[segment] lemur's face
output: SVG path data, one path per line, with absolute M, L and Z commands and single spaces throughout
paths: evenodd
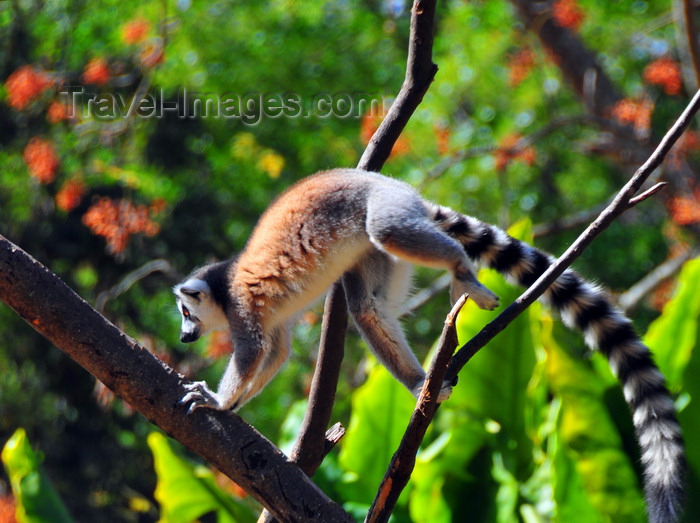
M 182 317 L 180 340 L 185 343 L 194 342 L 209 331 L 224 328 L 228 326 L 227 320 L 223 310 L 212 298 L 209 285 L 203 280 L 191 278 L 176 286 L 173 291 L 176 296 L 177 305 Z

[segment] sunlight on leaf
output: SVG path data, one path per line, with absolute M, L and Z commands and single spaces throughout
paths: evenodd
M 700 288 L 700 259 L 690 260 L 685 264 L 678 278 L 677 288 L 673 297 L 665 306 L 661 316 L 652 323 L 644 337 L 644 341 L 653 351 L 655 360 L 662 372 L 666 377 L 670 390 L 677 391 L 683 386 L 682 377 L 698 341 L 698 331 L 700 324 L 700 300 L 697 293 Z
M 20 523 L 68 523 L 73 521 L 62 501 L 54 489 L 48 478 L 39 465 L 42 460 L 41 455 L 32 449 L 24 429 L 16 430 L 6 443 L 2 451 L 2 460 L 11 484 L 12 489 L 17 505 L 16 517 Z
M 238 503 L 216 485 L 213 475 L 209 470 L 191 465 L 174 453 L 166 437 L 159 433 L 151 433 L 147 440 L 154 457 L 154 463 L 158 479 L 155 496 L 161 507 L 161 523 L 191 523 L 206 514 L 215 512 L 219 523 L 240 523 L 257 521 L 256 515 L 247 507 Z

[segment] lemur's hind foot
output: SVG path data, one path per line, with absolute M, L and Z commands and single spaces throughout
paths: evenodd
M 451 301 L 453 305 L 463 294 L 467 294 L 477 305 L 480 309 L 493 310 L 499 305 L 499 300 L 498 296 L 478 281 L 471 272 L 463 275 L 455 275 L 451 285 Z

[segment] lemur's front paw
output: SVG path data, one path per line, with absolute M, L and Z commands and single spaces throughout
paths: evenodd
M 206 382 L 202 381 L 187 383 L 184 386 L 188 391 L 179 402 L 180 405 L 189 406 L 188 410 L 188 414 L 201 407 L 212 408 L 212 409 L 221 410 L 220 405 L 215 393 L 208 388 Z

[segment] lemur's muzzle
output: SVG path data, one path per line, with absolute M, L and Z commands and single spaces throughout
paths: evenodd
M 199 339 L 199 330 L 195 330 L 191 332 L 181 332 L 180 339 L 181 342 L 186 343 L 190 343 L 195 341 Z

